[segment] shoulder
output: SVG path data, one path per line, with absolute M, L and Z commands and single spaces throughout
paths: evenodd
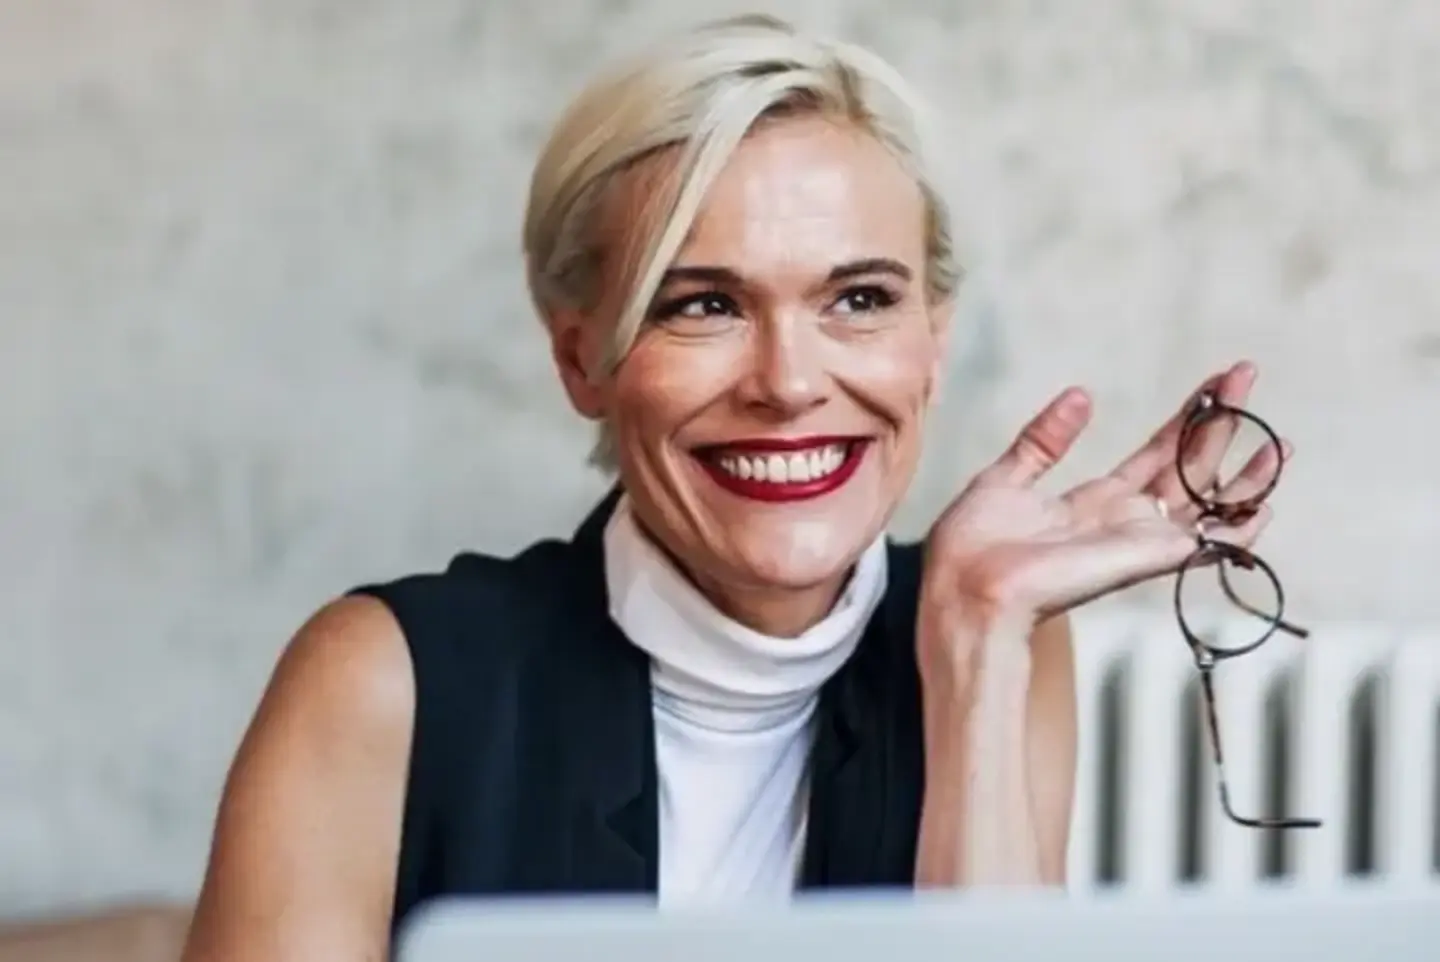
M 461 653 L 455 647 L 462 644 L 465 657 L 501 655 L 513 648 L 518 650 L 555 611 L 555 598 L 573 578 L 575 566 L 571 544 L 556 540 L 542 540 L 509 558 L 468 552 L 455 557 L 443 571 L 410 574 L 350 589 L 344 601 L 364 601 L 384 608 L 412 658 Z
M 412 614 L 417 610 L 464 609 L 501 601 L 529 601 L 542 594 L 547 583 L 553 586 L 555 577 L 564 577 L 570 561 L 570 544 L 557 540 L 543 540 L 534 543 L 515 556 L 503 557 L 471 552 L 459 554 L 441 571 L 411 573 L 385 581 L 370 583 L 352 589 L 348 595 L 374 597 L 398 616 Z
M 361 737 L 368 731 L 380 739 L 389 734 L 408 742 L 414 721 L 417 691 L 466 662 L 492 660 L 531 635 L 520 629 L 527 618 L 544 609 L 545 585 L 562 576 L 564 544 L 541 541 L 511 559 L 467 553 L 456 557 L 444 571 L 414 574 L 359 587 L 324 605 L 304 622 L 280 655 L 255 722 L 263 728 L 274 715 L 285 715 L 287 725 L 302 725 Z
M 461 639 L 480 638 L 495 643 L 466 648 L 489 649 L 521 634 L 504 629 L 543 607 L 544 586 L 561 576 L 565 544 L 540 541 L 510 559 L 467 552 L 454 558 L 444 570 L 412 574 L 355 588 L 322 606 L 297 630 L 278 662 L 271 683 L 271 698 L 288 700 L 293 688 L 306 687 L 308 703 L 318 712 L 371 712 L 375 723 L 408 726 L 414 710 L 417 662 Z
M 398 750 L 408 741 L 413 719 L 415 692 L 409 657 L 399 624 L 389 610 L 374 598 L 346 597 L 327 603 L 307 620 L 293 636 L 278 661 L 252 727 L 252 733 L 277 727 L 329 741 L 342 734 L 358 743 L 386 744 Z
M 371 598 L 345 598 L 326 605 L 307 620 L 286 646 L 231 766 L 220 805 L 206 877 L 194 917 L 187 959 L 233 957 L 242 946 L 260 943 L 312 947 L 322 937 L 356 955 L 380 944 L 394 883 L 393 861 L 399 849 L 398 825 L 404 805 L 405 775 L 414 720 L 415 693 L 397 623 L 384 606 Z M 369 838 L 374 844 L 355 848 L 354 838 Z
M 513 742 L 514 725 L 503 725 L 518 686 L 504 656 L 538 640 L 525 623 L 563 605 L 547 604 L 573 567 L 567 545 L 545 542 L 508 559 L 462 554 L 443 571 L 408 576 L 354 590 L 320 608 L 296 631 L 281 655 L 228 775 L 197 922 L 196 958 L 227 956 L 251 939 L 307 947 L 324 938 L 358 958 L 383 943 L 393 906 L 414 904 L 426 869 L 422 847 L 411 843 L 429 832 L 434 809 L 453 793 L 456 764 L 483 765 L 488 756 L 499 774 L 481 780 L 495 785 Z M 374 842 L 356 848 L 356 837 Z

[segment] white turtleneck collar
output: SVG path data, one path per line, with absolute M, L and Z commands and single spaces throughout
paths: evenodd
M 721 614 L 680 572 L 637 525 L 627 498 L 620 499 L 605 529 L 606 574 L 611 615 L 633 643 L 651 655 L 657 706 L 680 715 L 692 723 L 719 730 L 740 731 L 771 725 L 805 708 L 821 687 L 853 653 L 887 587 L 887 554 L 883 536 L 865 550 L 834 609 L 825 619 L 796 638 L 774 638 L 758 633 Z
M 784 900 L 792 893 L 802 865 L 807 829 L 809 763 L 820 688 L 851 656 L 886 588 L 887 556 L 883 538 L 866 549 L 834 610 L 821 622 L 797 638 L 771 638 L 746 628 L 720 613 L 670 562 L 638 525 L 623 497 L 606 525 L 604 545 L 611 616 L 630 640 L 651 656 L 659 810 L 659 893 L 661 905 L 749 900 Z

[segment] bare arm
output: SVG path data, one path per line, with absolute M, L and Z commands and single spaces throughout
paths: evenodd
M 183 958 L 184 962 L 381 962 L 388 957 L 390 924 L 415 700 L 413 673 L 401 631 L 386 607 L 371 598 L 346 598 L 324 608 L 299 631 L 280 660 L 230 771 L 220 808 L 208 870 Z
M 927 777 L 916 869 L 918 885 L 1064 883 L 1076 750 L 1075 680 L 1070 628 L 1058 615 L 1146 580 L 1174 574 L 1195 551 L 1192 484 L 1214 485 L 1234 431 L 1203 417 L 1217 405 L 1243 406 L 1254 379 L 1254 367 L 1242 362 L 1207 380 L 1136 452 L 1108 473 L 1075 486 L 1058 497 L 1041 492 L 1035 484 L 1070 450 L 1091 419 L 1092 401 L 1082 389 L 1065 389 L 1030 421 L 998 460 L 978 474 L 943 512 L 929 534 L 916 640 L 924 700 Z M 1222 490 L 1229 504 L 1264 495 L 1279 469 L 1283 443 L 1257 450 Z M 1260 536 L 1269 515 L 1252 510 L 1207 530 L 1207 538 L 1246 548 Z
M 1071 626 L 1068 616 L 1059 616 L 1040 623 L 1029 640 L 1032 659 L 1026 717 L 1027 727 L 1026 752 L 1031 800 L 1039 853 L 1041 882 L 1053 885 L 1064 885 L 1067 875 L 1067 859 L 1074 800 L 1078 729 L 1075 667 Z
M 1027 624 L 960 617 L 928 624 L 921 630 L 946 632 L 944 650 L 965 653 L 964 657 L 926 671 L 926 783 L 916 867 L 917 884 L 938 887 L 989 884 L 1064 884 L 1074 777 L 1076 733 L 1073 654 L 1068 618 L 1051 618 L 1031 631 Z

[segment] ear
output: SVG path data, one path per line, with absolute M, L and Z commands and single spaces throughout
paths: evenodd
M 590 420 L 598 420 L 604 416 L 603 390 L 590 373 L 598 367 L 599 355 L 587 334 L 594 327 L 586 323 L 587 319 L 577 312 L 566 310 L 555 313 L 549 323 L 553 359 L 572 406 L 580 415 Z

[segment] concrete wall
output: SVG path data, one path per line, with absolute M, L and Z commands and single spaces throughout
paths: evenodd
M 0 2 L 0 852 L 0 915 L 146 891 L 188 895 L 197 883 L 223 768 L 281 643 L 312 607 L 352 582 L 441 564 L 459 547 L 503 551 L 572 525 L 601 486 L 581 465 L 589 434 L 567 416 L 523 294 L 517 251 L 524 178 L 548 120 L 601 58 L 635 36 L 741 6 L 665 0 L 129 0 Z M 974 264 L 951 391 L 904 527 L 913 531 L 1035 406 L 1068 381 L 1094 387 L 1099 421 L 1067 477 L 1108 466 L 1217 363 L 1245 354 L 1263 366 L 1257 408 L 1294 439 L 1299 451 L 1266 553 L 1284 574 L 1299 618 L 1440 621 L 1440 112 L 1440 9 L 1422 0 L 1175 0 L 818 2 L 770 7 L 868 42 L 894 60 L 945 108 L 945 170 Z

